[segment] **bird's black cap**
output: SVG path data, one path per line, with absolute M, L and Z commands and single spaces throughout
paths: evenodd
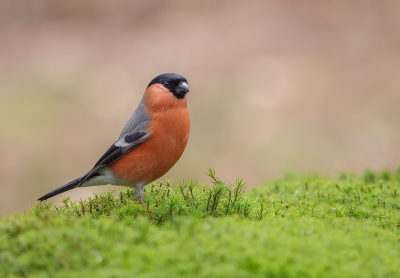
M 184 77 L 178 74 L 174 73 L 166 73 L 158 76 L 153 79 L 149 84 L 147 88 L 154 84 L 161 84 L 171 92 L 175 95 L 174 96 L 180 99 L 184 98 L 187 92 L 189 91 L 188 82 Z

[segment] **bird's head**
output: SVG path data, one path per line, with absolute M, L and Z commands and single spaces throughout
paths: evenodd
M 181 99 L 183 99 L 189 91 L 188 82 L 184 77 L 178 74 L 174 73 L 166 73 L 158 76 L 153 79 L 149 84 L 147 88 L 154 84 L 160 84 L 162 85 L 173 94 L 176 98 Z

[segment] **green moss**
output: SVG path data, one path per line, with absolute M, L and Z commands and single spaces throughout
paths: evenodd
M 394 174 L 380 175 L 380 179 L 366 182 L 364 177 L 360 179 L 344 176 L 337 180 L 315 176 L 297 177 L 272 182 L 244 193 L 244 182 L 238 179 L 234 185 L 227 185 L 216 177 L 214 171 L 209 171 L 214 186 L 210 188 L 191 182 L 184 182 L 175 186 L 168 184 L 154 184 L 147 187 L 145 194 L 146 209 L 142 207 L 134 198 L 131 190 L 112 191 L 81 202 L 72 202 L 67 198 L 62 206 L 57 207 L 49 203 L 38 204 L 26 213 L 0 219 L 0 277 L 223 277 L 399 277 L 398 260 L 400 253 L 400 202 L 397 194 L 399 183 Z

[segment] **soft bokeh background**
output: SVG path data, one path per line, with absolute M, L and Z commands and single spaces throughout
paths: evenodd
M 90 1 L 73 0 L 67 1 L 37 0 L 24 1 L 2 0 L 0 7 L 0 215 L 20 212 L 35 203 L 37 198 L 51 190 L 85 173 L 114 141 L 135 109 L 149 81 L 162 72 L 178 72 L 189 80 L 191 90 L 188 96 L 192 127 L 189 144 L 181 160 L 164 178 L 179 181 L 185 179 L 209 180 L 203 173 L 212 166 L 223 180 L 232 180 L 242 176 L 252 187 L 288 171 L 307 173 L 318 172 L 335 176 L 341 170 L 362 172 L 365 168 L 395 168 L 400 160 L 400 76 L 400 1 L 388 1 L 163 1 L 146 0 Z M 105 188 L 74 189 L 68 193 L 75 201 Z

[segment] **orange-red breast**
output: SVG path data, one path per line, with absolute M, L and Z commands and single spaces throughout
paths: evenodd
M 187 80 L 181 75 L 174 73 L 167 73 L 158 76 L 150 82 L 138 107 L 124 128 L 118 139 L 99 160 L 91 170 L 81 177 L 70 182 L 52 191 L 37 200 L 42 201 L 59 194 L 78 187 L 84 187 L 108 184 L 128 186 L 135 188 L 135 195 L 142 204 L 143 186 L 159 178 L 168 172 L 180 158 L 187 144 L 190 130 L 190 122 L 187 107 L 187 99 L 186 95 L 189 89 Z

